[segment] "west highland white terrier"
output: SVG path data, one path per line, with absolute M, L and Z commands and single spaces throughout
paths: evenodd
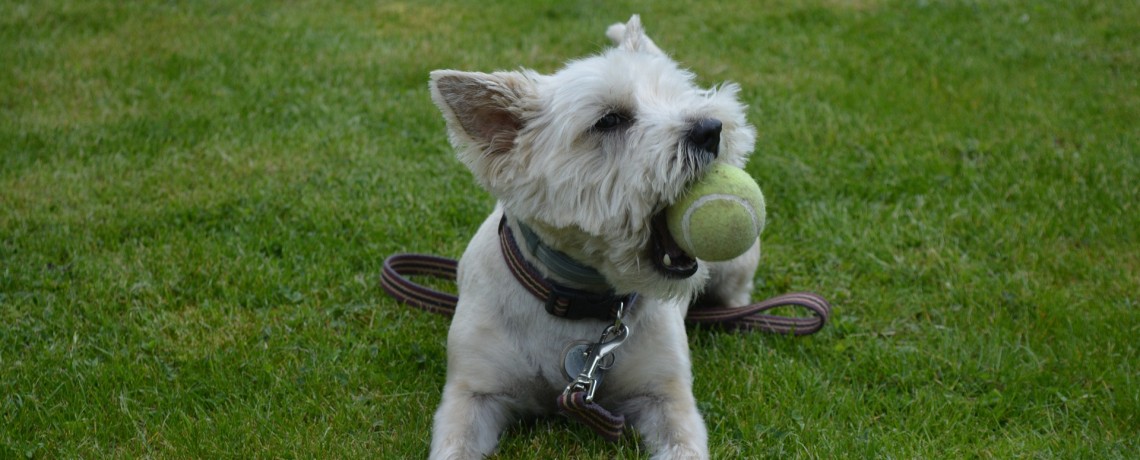
M 487 73 L 440 70 L 431 73 L 430 94 L 445 118 L 458 157 L 499 202 L 463 253 L 458 270 L 459 304 L 449 331 L 446 385 L 434 421 L 431 449 L 432 459 L 476 459 L 492 453 L 504 428 L 517 417 L 579 411 L 577 417 L 604 435 L 619 437 L 623 419 L 636 429 L 655 459 L 708 458 L 707 432 L 693 396 L 691 368 L 684 318 L 694 300 L 728 307 L 748 304 L 760 252 L 759 241 L 748 253 L 727 262 L 710 263 L 694 259 L 679 249 L 663 222 L 663 210 L 716 161 L 743 167 L 754 146 L 755 130 L 746 121 L 744 105 L 737 100 L 738 86 L 730 83 L 709 90 L 697 87 L 692 73 L 679 67 L 645 35 L 636 14 L 626 24 L 613 24 L 606 33 L 616 46 L 595 56 L 573 61 L 551 76 L 527 70 Z

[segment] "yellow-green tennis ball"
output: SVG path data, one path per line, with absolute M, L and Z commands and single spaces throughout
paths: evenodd
M 680 248 L 690 255 L 706 261 L 722 261 L 731 259 L 744 253 L 756 243 L 765 223 L 765 201 L 759 186 L 743 169 L 719 163 L 714 165 L 674 203 L 666 209 L 666 223 L 673 238 Z

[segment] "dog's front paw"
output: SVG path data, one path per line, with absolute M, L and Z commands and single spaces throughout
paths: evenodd
M 668 391 L 653 395 L 647 395 L 629 399 L 619 409 L 629 418 L 645 444 L 653 454 L 651 458 L 655 460 L 690 459 L 708 459 L 708 440 L 706 428 L 690 392 L 691 388 L 686 380 L 681 379 L 663 387 Z M 687 361 L 684 367 L 688 369 Z
M 433 450 L 428 458 L 431 460 L 479 460 L 485 458 L 485 454 L 468 450 L 458 449 L 440 450 L 439 451 Z
M 707 452 L 695 450 L 686 446 L 671 446 L 662 449 L 653 455 L 650 460 L 707 460 L 709 457 Z
M 492 393 L 475 393 L 462 389 L 470 386 L 468 381 L 452 381 L 449 377 L 440 406 L 435 415 L 430 456 L 430 460 L 472 460 L 481 459 L 493 453 L 497 445 L 499 436 L 509 419 L 512 412 L 505 398 Z

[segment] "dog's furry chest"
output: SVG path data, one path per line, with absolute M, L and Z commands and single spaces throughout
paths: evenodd
M 480 391 L 509 393 L 528 401 L 527 405 L 540 412 L 552 411 L 554 398 L 569 382 L 563 371 L 563 351 L 574 342 L 598 341 L 609 323 L 593 319 L 570 320 L 553 316 L 546 312 L 544 305 L 521 285 L 503 262 L 497 235 L 497 216 L 492 214 L 476 234 L 460 262 L 458 277 L 460 303 L 449 334 L 450 368 L 481 368 Z M 616 351 L 614 365 L 607 373 L 599 394 L 603 400 L 618 398 L 636 391 L 646 378 L 659 372 L 661 368 L 689 367 L 681 301 L 671 301 L 641 296 L 624 320 L 630 329 L 629 339 Z
M 555 398 L 572 380 L 564 372 L 564 353 L 568 346 L 583 342 L 592 343 L 600 339 L 608 323 L 596 320 L 570 320 L 549 316 L 539 304 L 528 299 L 503 310 L 501 314 L 479 320 L 465 321 L 459 317 L 452 327 L 451 334 L 460 337 L 479 337 L 479 349 L 461 353 L 487 371 L 484 391 L 491 393 L 508 393 L 531 407 L 530 412 L 545 413 L 553 411 Z M 614 364 L 607 372 L 599 390 L 599 398 L 604 401 L 619 401 L 637 393 L 648 377 L 661 373 L 664 368 L 688 367 L 688 354 L 682 321 L 678 315 L 659 302 L 650 301 L 636 306 L 648 310 L 634 312 L 629 319 L 630 337 L 614 354 Z M 674 323 L 681 327 L 668 327 Z

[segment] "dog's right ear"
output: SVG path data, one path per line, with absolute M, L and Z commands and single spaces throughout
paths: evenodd
M 446 119 L 453 144 L 464 147 L 475 146 L 485 154 L 490 155 L 508 152 L 513 148 L 519 131 L 524 125 L 523 116 L 527 102 L 534 99 L 535 82 L 525 74 L 517 72 L 496 72 L 491 74 L 448 70 L 437 70 L 430 73 L 430 87 L 433 100 Z
M 641 24 L 639 15 L 633 14 L 626 24 L 618 23 L 613 24 L 607 29 L 606 36 L 610 38 L 614 45 L 623 50 L 634 52 L 641 52 L 658 55 L 665 55 L 646 34 Z

